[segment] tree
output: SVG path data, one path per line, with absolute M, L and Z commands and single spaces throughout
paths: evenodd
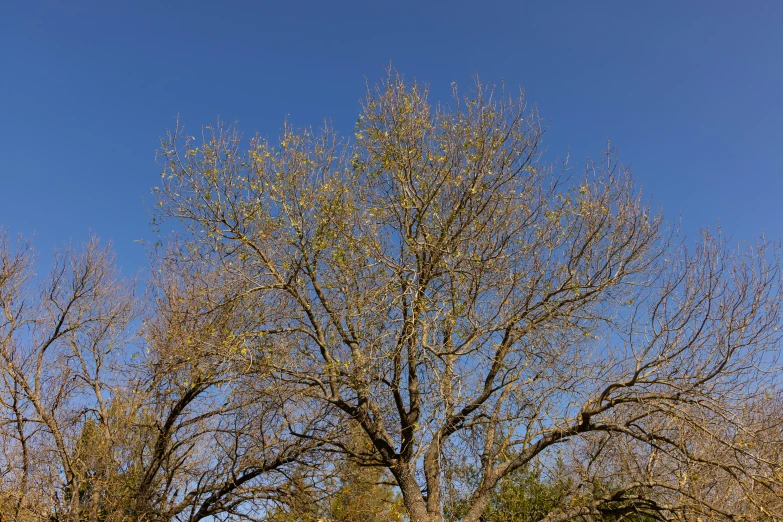
M 30 244 L 20 241 L 15 247 L 4 231 L 0 235 L 0 383 L 3 387 L 0 399 L 3 444 L 2 467 L 5 471 L 2 495 L 14 499 L 14 506 L 9 515 L 15 519 L 41 519 L 52 516 L 55 520 L 77 521 L 103 503 L 102 491 L 108 486 L 103 475 L 92 473 L 103 467 L 103 444 L 109 445 L 116 435 L 110 412 L 113 394 L 122 381 L 112 367 L 130 337 L 129 325 L 136 316 L 135 300 L 131 286 L 122 279 L 114 266 L 112 253 L 92 239 L 82 250 L 68 249 L 58 254 L 48 278 L 38 285 L 33 272 L 34 258 Z M 92 447 L 87 452 L 86 439 Z
M 350 460 L 340 459 L 330 462 L 325 458 L 318 466 L 317 472 L 308 477 L 300 474 L 289 481 L 287 495 L 279 497 L 278 506 L 270 512 L 266 521 L 275 522 L 403 522 L 405 511 L 400 498 L 390 482 L 388 473 L 385 469 L 376 467 L 363 467 Z M 340 434 L 336 435 L 340 445 L 355 454 L 371 453 L 375 451 L 354 423 L 349 423 Z
M 155 275 L 149 282 L 150 303 L 145 309 L 135 294 L 133 284 L 120 277 L 110 250 L 91 240 L 81 249 L 69 249 L 58 255 L 49 278 L 40 283 L 33 270 L 35 259 L 29 243 L 20 240 L 15 246 L 4 232 L 0 237 L 0 452 L 0 519 L 48 522 L 146 522 L 180 520 L 194 521 L 239 514 L 248 520 L 263 518 L 265 505 L 284 495 L 289 473 L 307 453 L 309 464 L 317 462 L 316 450 L 327 435 L 318 431 L 321 411 L 290 408 L 292 390 L 266 369 L 264 361 L 249 361 L 242 356 L 244 339 L 230 335 L 260 316 L 242 314 L 237 302 L 215 303 L 191 280 L 166 273 L 166 255 L 155 259 Z M 218 286 L 218 278 L 207 279 L 202 269 L 199 282 L 209 281 L 212 299 Z
M 127 459 L 134 471 L 132 516 L 145 520 L 181 520 L 190 522 L 235 514 L 248 521 L 263 518 L 268 503 L 285 496 L 290 477 L 306 454 L 310 463 L 317 462 L 315 451 L 325 435 L 320 432 L 320 411 L 291 404 L 290 387 L 265 368 L 269 361 L 244 357 L 247 351 L 245 333 L 256 328 L 263 315 L 245 307 L 243 299 L 229 298 L 221 292 L 226 288 L 224 275 L 201 266 L 191 274 L 171 271 L 173 260 L 180 260 L 190 253 L 167 249 L 155 256 L 149 290 L 152 303 L 144 328 L 146 351 L 134 373 L 136 380 L 125 402 L 140 413 L 133 423 L 136 440 Z
M 735 435 L 748 430 L 739 412 L 744 404 L 774 388 L 772 361 L 779 344 L 780 284 L 778 259 L 763 240 L 743 250 L 728 246 L 720 232 L 704 231 L 690 248 L 642 198 L 628 171 L 610 151 L 578 175 L 545 163 L 540 156 L 541 120 L 523 101 L 478 84 L 472 96 L 462 98 L 455 92 L 451 105 L 430 106 L 426 88 L 393 75 L 366 96 L 352 141 L 340 141 L 331 130 L 296 132 L 287 125 L 277 143 L 254 137 L 245 151 L 241 135 L 233 127 L 206 128 L 200 142 L 177 128 L 162 145 L 158 219 L 175 218 L 181 223 L 180 249 L 192 254 L 181 259 L 177 271 L 192 274 L 200 266 L 211 266 L 237 285 L 233 296 L 264 319 L 243 333 L 250 354 L 297 391 L 303 404 L 318 404 L 334 424 L 357 422 L 375 451 L 358 455 L 337 440 L 322 440 L 360 465 L 384 467 L 393 476 L 412 522 L 443 521 L 446 489 L 455 488 L 466 492 L 465 522 L 480 521 L 502 479 L 561 448 L 581 457 L 589 470 L 626 464 L 606 494 L 589 502 L 554 506 L 542 520 L 553 521 L 635 512 L 663 519 L 732 518 L 740 509 L 690 490 L 683 474 L 695 465 L 717 472 L 743 492 L 745 505 L 760 505 L 756 486 L 774 480 L 763 454 L 739 444 Z M 475 475 L 463 481 L 452 470 L 468 462 Z
M 553 473 L 549 473 L 539 462 L 518 470 L 504 478 L 493 492 L 490 502 L 482 516 L 482 522 L 535 522 L 541 520 L 551 511 L 569 502 L 568 496 L 574 489 L 571 477 L 564 473 L 563 462 L 558 459 Z M 461 496 L 455 491 L 446 505 L 445 520 L 460 520 L 471 506 L 469 497 Z

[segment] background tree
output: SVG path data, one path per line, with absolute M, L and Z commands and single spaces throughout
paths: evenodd
M 266 362 L 246 358 L 242 335 L 250 318 L 238 302 L 214 302 L 220 280 L 200 274 L 168 274 L 165 254 L 156 259 L 142 335 L 136 335 L 142 310 L 132 285 L 118 276 L 110 250 L 91 240 L 82 250 L 72 249 L 58 255 L 52 273 L 39 287 L 33 270 L 35 261 L 29 244 L 20 241 L 15 246 L 4 233 L 0 238 L 0 428 L 2 484 L 0 488 L 0 515 L 10 520 L 134 522 L 197 520 L 239 514 L 249 520 L 265 517 L 264 505 L 284 495 L 289 472 L 307 453 L 310 463 L 318 461 L 312 451 L 326 437 L 318 431 L 321 410 L 303 410 L 301 401 L 289 409 L 291 389 L 265 369 Z M 197 283 L 210 283 L 209 299 Z
M 533 522 L 541 520 L 551 511 L 569 502 L 569 496 L 574 490 L 572 479 L 563 467 L 562 461 L 558 459 L 552 473 L 539 463 L 534 463 L 507 476 L 496 488 L 481 520 L 487 522 L 516 522 L 520 521 Z M 460 520 L 470 508 L 469 497 L 461 495 L 462 491 L 456 491 L 446 495 L 448 499 L 445 503 L 445 520 Z
M 325 520 L 336 522 L 402 522 L 405 510 L 395 488 L 391 486 L 392 478 L 384 467 L 361 466 L 361 463 L 376 451 L 366 438 L 360 428 L 354 423 L 350 423 L 342 445 L 355 458 L 339 460 L 335 466 L 334 479 L 336 487 L 327 498 Z
M 476 474 L 468 491 L 464 521 L 480 520 L 502 479 L 561 448 L 604 447 L 583 456 L 600 460 L 621 452 L 661 464 L 652 476 L 630 473 L 595 502 L 553 507 L 544 521 L 600 516 L 609 500 L 616 515 L 640 511 L 662 519 L 702 516 L 731 519 L 737 512 L 689 492 L 681 473 L 692 464 L 719 471 L 745 491 L 772 476 L 749 471 L 763 468 L 764 456 L 741 445 L 730 434 L 745 430 L 740 409 L 775 383 L 767 372 L 779 343 L 780 282 L 778 260 L 762 241 L 743 250 L 728 247 L 719 233 L 704 232 L 688 249 L 642 199 L 626 168 L 609 152 L 578 175 L 543 163 L 538 153 L 542 134 L 539 116 L 518 99 L 478 85 L 470 97 L 454 96 L 450 105 L 430 106 L 425 88 L 392 74 L 381 86 L 368 92 L 352 142 L 340 142 L 331 130 L 295 132 L 287 126 L 276 144 L 255 137 L 244 151 L 240 134 L 230 127 L 206 128 L 200 142 L 177 129 L 162 145 L 159 218 L 177 218 L 183 227 L 182 248 L 200 254 L 183 262 L 182 271 L 204 262 L 246 284 L 255 311 L 266 314 L 249 345 L 254 358 L 266 359 L 281 380 L 297 385 L 304 401 L 316 401 L 359 424 L 376 453 L 362 464 L 386 467 L 400 489 L 410 521 L 442 521 L 451 468 L 467 460 Z M 711 441 L 709 447 L 694 446 L 694 439 Z
M 3 419 L 3 469 L 7 471 L 3 483 L 4 497 L 15 499 L 9 516 L 20 519 L 49 515 L 59 520 L 73 521 L 95 517 L 108 486 L 104 481 L 102 446 L 111 442 L 116 435 L 110 412 L 114 389 L 122 383 L 112 366 L 129 339 L 129 325 L 136 313 L 132 287 L 122 280 L 114 267 L 112 253 L 93 239 L 80 250 L 68 249 L 58 254 L 49 276 L 38 286 L 34 274 L 34 258 L 29 244 L 19 241 L 15 246 L 4 232 L 0 237 L 0 383 L 4 388 L 0 398 L 0 413 Z
M 359 464 L 375 451 L 354 423 L 349 422 L 338 436 L 340 445 L 355 458 L 351 459 L 339 458 L 330 462 L 322 462 L 316 475 L 309 477 L 299 477 L 289 483 L 290 494 L 280 498 L 281 505 L 268 516 L 271 522 L 315 521 L 328 522 L 400 522 L 405 519 L 405 510 L 388 473 L 384 468 L 363 466 Z

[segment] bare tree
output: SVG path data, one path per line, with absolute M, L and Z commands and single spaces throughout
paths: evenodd
M 241 135 L 231 127 L 206 128 L 200 141 L 178 129 L 162 144 L 158 219 L 177 218 L 183 226 L 178 248 L 194 255 L 180 259 L 181 272 L 208 265 L 235 282 L 234 297 L 263 318 L 243 335 L 251 358 L 265 361 L 281 382 L 297 386 L 301 404 L 320 403 L 325 412 L 332 407 L 359 424 L 374 450 L 359 454 L 333 440 L 323 439 L 360 464 L 385 467 L 394 477 L 412 522 L 443 520 L 446 487 L 470 487 L 464 521 L 479 521 L 500 479 L 559 448 L 603 447 L 582 453 L 587 460 L 621 452 L 653 461 L 654 475 L 620 474 L 606 497 L 555 508 L 545 519 L 552 521 L 639 510 L 661 519 L 732 518 L 739 508 L 690 493 L 681 473 L 690 466 L 702 466 L 745 488 L 767 478 L 750 471 L 763 468 L 764 454 L 746 449 L 733 435 L 746 429 L 740 410 L 775 382 L 768 372 L 779 341 L 780 284 L 778 260 L 762 241 L 743 250 L 729 248 L 719 232 L 704 232 L 689 249 L 642 198 L 626 168 L 610 152 L 578 174 L 543 163 L 539 154 L 542 129 L 538 115 L 518 99 L 478 85 L 470 97 L 454 96 L 451 105 L 430 106 L 426 89 L 392 74 L 381 86 L 368 92 L 352 142 L 340 142 L 331 130 L 295 132 L 287 125 L 276 145 L 255 137 L 244 151 Z M 471 480 L 455 485 L 452 469 L 468 462 L 475 473 Z M 692 441 L 710 440 L 709 451 Z
M 101 502 L 99 492 L 106 486 L 98 476 L 90 476 L 85 446 L 78 444 L 87 425 L 101 433 L 94 440 L 110 441 L 114 438 L 109 409 L 117 381 L 110 365 L 128 340 L 128 327 L 135 314 L 132 287 L 123 282 L 113 265 L 112 254 L 92 239 L 82 250 L 68 249 L 57 255 L 50 276 L 38 287 L 34 273 L 34 258 L 30 245 L 20 241 L 15 248 L 5 232 L 0 237 L 0 380 L 3 388 L 0 400 L 3 418 L 3 467 L 9 475 L 4 482 L 4 494 L 16 500 L 11 516 L 21 520 L 35 516 L 53 516 L 60 520 L 77 520 L 96 510 Z
M 266 369 L 267 362 L 249 357 L 245 334 L 256 329 L 264 314 L 247 307 L 247 300 L 225 294 L 226 277 L 201 264 L 194 272 L 172 271 L 173 263 L 179 263 L 193 252 L 167 251 L 156 257 L 150 289 L 152 304 L 144 333 L 147 349 L 134 373 L 137 379 L 133 394 L 125 403 L 137 405 L 135 454 L 128 461 L 135 461 L 137 482 L 134 486 L 134 516 L 144 520 L 196 520 L 238 514 L 247 520 L 262 518 L 272 501 L 284 501 L 290 476 L 306 455 L 312 463 L 320 443 L 298 434 L 317 434 L 316 440 L 322 438 L 320 415 L 313 410 L 303 413 L 299 405 L 291 406 L 291 387 Z
M 290 473 L 307 457 L 308 466 L 318 461 L 315 451 L 326 437 L 319 409 L 301 410 L 301 401 L 289 408 L 293 389 L 266 368 L 267 361 L 248 358 L 242 334 L 254 329 L 260 316 L 242 308 L 243 301 L 219 301 L 220 275 L 210 276 L 204 268 L 192 274 L 169 272 L 170 260 L 164 255 L 156 257 L 154 275 L 149 282 L 150 305 L 143 316 L 132 284 L 122 279 L 113 265 L 113 255 L 93 239 L 81 250 L 69 249 L 57 256 L 51 275 L 39 287 L 34 272 L 35 257 L 28 243 L 20 241 L 15 247 L 4 233 L 0 238 L 0 462 L 3 479 L 0 494 L 0 516 L 22 521 L 193 521 L 239 514 L 249 520 L 262 518 L 271 502 L 285 502 Z

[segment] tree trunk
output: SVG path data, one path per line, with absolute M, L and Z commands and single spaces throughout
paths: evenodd
M 403 464 L 391 469 L 393 473 L 402 493 L 404 505 L 410 517 L 410 522 L 441 522 L 438 517 L 433 517 L 427 510 L 425 502 L 418 484 L 410 468 L 407 464 Z

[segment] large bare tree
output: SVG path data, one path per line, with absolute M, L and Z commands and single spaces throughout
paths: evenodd
M 222 299 L 237 299 L 257 320 L 241 335 L 249 357 L 262 361 L 288 386 L 296 386 L 301 409 L 317 403 L 338 426 L 344 416 L 359 424 L 373 451 L 357 452 L 333 439 L 318 439 L 363 465 L 385 467 L 395 479 L 412 522 L 442 521 L 448 501 L 443 492 L 461 489 L 467 499 L 464 521 L 480 520 L 500 480 L 534 461 L 545 464 L 555 450 L 571 452 L 591 469 L 627 464 L 600 498 L 573 493 L 573 503 L 552 508 L 547 521 L 641 512 L 659 519 L 726 518 L 764 511 L 778 519 L 756 493 L 777 479 L 765 453 L 743 443 L 738 434 L 754 430 L 743 413 L 746 404 L 775 391 L 772 370 L 779 339 L 780 287 L 778 259 L 762 240 L 741 250 L 728 244 L 718 230 L 685 242 L 641 196 L 628 171 L 610 151 L 581 171 L 544 163 L 541 158 L 542 119 L 519 98 L 478 85 L 469 96 L 455 95 L 448 105 L 429 105 L 426 88 L 393 75 L 367 93 L 353 139 L 340 141 L 331 130 L 296 132 L 287 125 L 276 143 L 255 137 L 246 145 L 233 127 L 206 128 L 199 140 L 178 129 L 163 142 L 157 219 L 179 219 L 178 247 L 184 252 L 177 269 L 187 274 L 206 266 L 226 277 Z M 735 502 L 717 502 L 712 494 L 697 494 L 685 477 L 695 467 L 711 470 L 742 494 Z

